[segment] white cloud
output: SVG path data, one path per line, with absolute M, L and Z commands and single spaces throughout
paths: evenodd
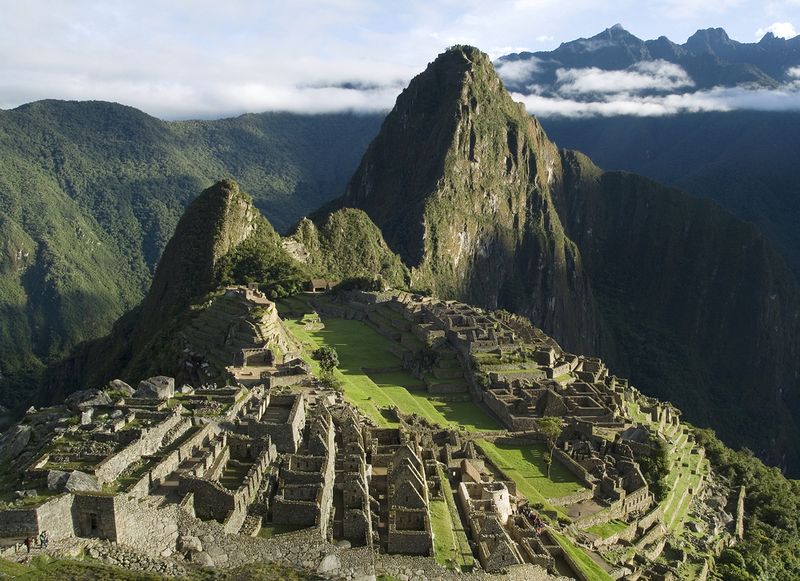
M 578 69 L 560 69 L 556 70 L 557 88 L 559 93 L 566 95 L 601 93 L 607 94 L 637 92 L 650 90 L 665 91 L 692 86 L 693 82 L 684 69 L 678 65 L 661 60 L 640 62 L 625 70 L 605 70 L 594 67 Z
M 690 93 L 653 96 L 613 95 L 606 99 L 589 102 L 583 102 L 561 97 L 554 98 L 537 95 L 525 95 L 514 93 L 513 98 L 524 103 L 529 113 L 542 117 L 555 117 L 559 116 L 583 118 L 597 116 L 664 116 L 677 114 L 716 111 L 729 111 L 741 109 L 767 111 L 791 111 L 800 110 L 800 87 L 789 85 L 780 90 L 733 88 L 718 88 Z
M 800 66 L 796 67 L 794 67 L 787 69 L 787 75 L 791 78 L 795 79 L 800 80 Z
M 791 22 L 776 22 L 765 28 L 759 28 L 754 35 L 759 39 L 769 32 L 772 32 L 777 37 L 785 38 L 786 39 L 793 38 L 798 35 L 798 34 L 794 26 Z
M 711 4 L 689 0 L 652 0 L 644 11 L 635 0 L 603 2 L 592 0 L 407 0 L 398 3 L 375 0 L 298 0 L 289 3 L 272 0 L 188 0 L 120 2 L 29 0 L 0 0 L 0 12 L 6 25 L 0 39 L 0 108 L 11 108 L 33 100 L 45 98 L 111 100 L 128 104 L 164 118 L 211 117 L 269 109 L 316 112 L 345 109 L 376 110 L 387 108 L 404 85 L 449 44 L 471 43 L 496 56 L 530 46 L 594 35 L 609 23 L 620 21 L 643 38 L 665 34 L 674 40 L 710 23 L 725 25 L 733 35 L 751 35 L 754 22 L 799 22 L 798 0 L 771 0 L 775 13 L 750 0 L 719 0 Z M 659 87 L 659 76 L 651 71 L 635 70 L 622 79 L 633 93 L 637 86 Z M 563 95 L 578 99 L 582 92 Z
M 524 60 L 502 61 L 496 68 L 497 73 L 505 82 L 514 83 L 523 81 L 527 79 L 534 73 L 538 72 L 541 65 L 541 61 L 533 56 Z

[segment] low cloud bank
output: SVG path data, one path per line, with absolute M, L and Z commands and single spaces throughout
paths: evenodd
M 587 102 L 561 97 L 552 97 L 537 95 L 512 94 L 513 98 L 524 103 L 529 113 L 542 117 L 566 117 L 581 118 L 597 116 L 664 116 L 682 113 L 719 112 L 738 110 L 781 111 L 793 111 L 800 110 L 800 87 L 796 82 L 780 90 L 737 88 L 717 88 L 689 93 L 648 96 L 625 94 L 615 94 L 605 99 Z

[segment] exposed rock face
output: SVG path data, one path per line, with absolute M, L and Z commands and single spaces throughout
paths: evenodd
M 59 492 L 67 491 L 70 492 L 78 492 L 83 491 L 87 492 L 101 490 L 95 477 L 80 471 L 76 471 L 68 472 L 56 470 L 50 470 L 47 475 L 47 486 L 49 490 Z
M 560 155 L 538 124 L 508 95 L 486 55 L 471 47 L 456 47 L 442 54 L 403 91 L 365 155 L 346 192 L 336 205 L 363 208 L 381 230 L 389 246 L 413 268 L 412 279 L 416 286 L 429 287 L 437 294 L 489 307 L 506 307 L 527 315 L 571 349 L 583 352 L 596 352 L 600 333 L 594 300 L 576 246 L 565 236 L 552 199 L 552 190 L 560 187 L 562 177 Z
M 64 487 L 69 476 L 69 472 L 58 470 L 50 470 L 47 474 L 47 488 L 52 491 L 60 491 L 64 490 Z
M 773 464 L 787 466 L 796 473 L 800 466 L 798 455 L 800 398 L 800 293 L 791 273 L 772 247 L 751 225 L 741 222 L 709 201 L 696 199 L 633 174 L 601 171 L 582 154 L 564 151 L 565 186 L 556 200 L 568 235 L 578 244 L 607 325 L 612 330 L 619 357 L 609 357 L 611 366 L 654 395 L 676 402 L 690 422 L 713 427 L 728 442 L 747 446 Z
M 202 192 L 187 208 L 164 251 L 149 292 L 141 305 L 120 319 L 109 336 L 83 344 L 73 351 L 72 355 L 47 370 L 40 392 L 40 399 L 47 402 L 56 400 L 74 385 L 100 385 L 115 377 L 125 377 L 134 369 L 139 378 L 147 373 L 148 361 L 164 352 L 164 343 L 175 338 L 161 335 L 174 316 L 193 302 L 204 296 L 216 286 L 217 266 L 223 257 L 260 229 L 265 239 L 274 238 L 277 245 L 279 238 L 272 227 L 252 204 L 252 200 L 232 180 L 223 180 Z
M 17 424 L 12 427 L 5 433 L 0 441 L 0 459 L 5 460 L 15 459 L 26 447 L 30 441 L 32 430 L 30 426 L 21 424 Z
M 115 379 L 110 381 L 108 386 L 109 390 L 120 392 L 126 396 L 132 396 L 135 390 L 129 385 L 125 382 L 119 379 Z
M 163 376 L 156 376 L 140 382 L 138 388 L 134 394 L 135 397 L 140 398 L 169 399 L 175 395 L 174 378 Z
M 105 392 L 98 389 L 88 389 L 75 392 L 69 395 L 64 401 L 65 405 L 74 412 L 89 410 L 87 409 L 100 405 L 108 405 L 112 402 L 110 398 Z
M 142 334 L 152 329 L 196 298 L 211 290 L 215 282 L 215 267 L 220 259 L 254 232 L 260 215 L 249 197 L 240 191 L 238 185 L 233 180 L 223 180 L 203 192 L 189 206 L 179 221 L 175 232 L 166 247 L 155 273 L 154 279 L 142 307 L 140 328 Z

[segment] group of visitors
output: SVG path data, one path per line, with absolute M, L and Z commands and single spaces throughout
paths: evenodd
M 536 532 L 539 536 L 544 529 L 544 523 L 540 517 L 538 513 L 534 512 L 528 505 L 523 505 L 520 510 L 520 513 L 528 519 L 531 523 Z
M 33 535 L 27 537 L 23 542 L 26 548 L 28 553 L 30 553 L 32 547 L 48 548 L 49 540 L 49 533 L 45 530 L 40 533 L 40 534 L 35 536 Z

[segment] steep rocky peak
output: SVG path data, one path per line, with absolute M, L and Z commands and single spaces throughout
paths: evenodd
M 731 39 L 723 28 L 710 28 L 699 30 L 689 38 L 683 47 L 693 53 L 698 54 L 710 53 L 719 56 L 723 56 L 734 50 L 739 43 Z
M 222 180 L 202 192 L 188 207 L 179 221 L 174 234 L 167 245 L 157 268 L 150 291 L 145 300 L 143 318 L 167 317 L 196 298 L 208 292 L 215 283 L 215 267 L 222 257 L 250 236 L 257 227 L 271 228 L 253 205 L 251 198 L 239 190 L 238 184 L 231 180 Z

